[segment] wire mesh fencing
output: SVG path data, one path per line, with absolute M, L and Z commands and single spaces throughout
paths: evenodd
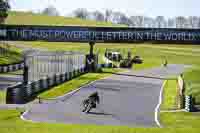
M 28 81 L 32 82 L 33 81 L 37 81 L 43 78 L 55 76 L 53 75 L 60 75 L 60 74 L 73 72 L 84 68 L 85 66 L 85 55 L 79 52 L 65 52 L 61 51 L 51 52 L 42 51 L 38 51 L 36 52 L 31 52 L 25 56 L 25 66 L 27 66 L 28 70 Z

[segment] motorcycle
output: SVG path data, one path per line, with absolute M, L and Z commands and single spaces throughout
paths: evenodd
M 96 108 L 96 103 L 90 99 L 88 98 L 84 100 L 82 104 L 83 104 L 83 108 L 82 112 L 84 112 L 89 113 L 92 108 Z

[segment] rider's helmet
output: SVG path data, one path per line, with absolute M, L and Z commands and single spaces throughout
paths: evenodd
M 98 92 L 96 91 L 89 96 L 90 97 L 97 97 L 98 96 Z
M 97 95 L 98 95 L 98 92 L 96 91 L 92 94 Z

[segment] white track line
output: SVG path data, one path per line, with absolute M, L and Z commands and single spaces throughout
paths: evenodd
M 29 110 L 28 108 L 20 117 L 23 121 L 31 122 L 36 123 L 37 121 L 30 120 L 25 118 L 26 114 L 28 114 Z
M 159 97 L 159 101 L 155 109 L 155 120 L 156 124 L 160 127 L 162 127 L 162 126 L 159 121 L 158 118 L 158 117 L 160 110 L 160 106 L 162 103 L 162 99 L 164 87 L 166 83 L 166 81 L 164 81 L 161 88 Z

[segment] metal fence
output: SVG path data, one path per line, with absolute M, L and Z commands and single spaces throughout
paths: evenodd
M 77 52 L 65 52 L 61 51 L 51 52 L 42 51 L 38 51 L 36 52 L 27 52 L 25 58 L 25 66 L 27 66 L 28 70 L 28 81 L 32 82 L 33 81 L 37 81 L 43 78 L 55 76 L 53 75 L 59 75 L 64 73 L 68 73 L 85 68 L 85 55 L 81 53 Z
M 37 94 L 50 88 L 56 85 L 58 85 L 74 78 L 75 77 L 85 73 L 85 55 L 81 53 L 77 52 L 54 52 L 36 51 L 32 50 L 34 51 L 27 51 L 24 53 L 25 63 L 24 72 L 25 70 L 24 77 L 24 83 L 20 83 L 16 85 L 7 88 L 6 101 L 7 104 L 23 104 L 28 102 L 36 98 Z

